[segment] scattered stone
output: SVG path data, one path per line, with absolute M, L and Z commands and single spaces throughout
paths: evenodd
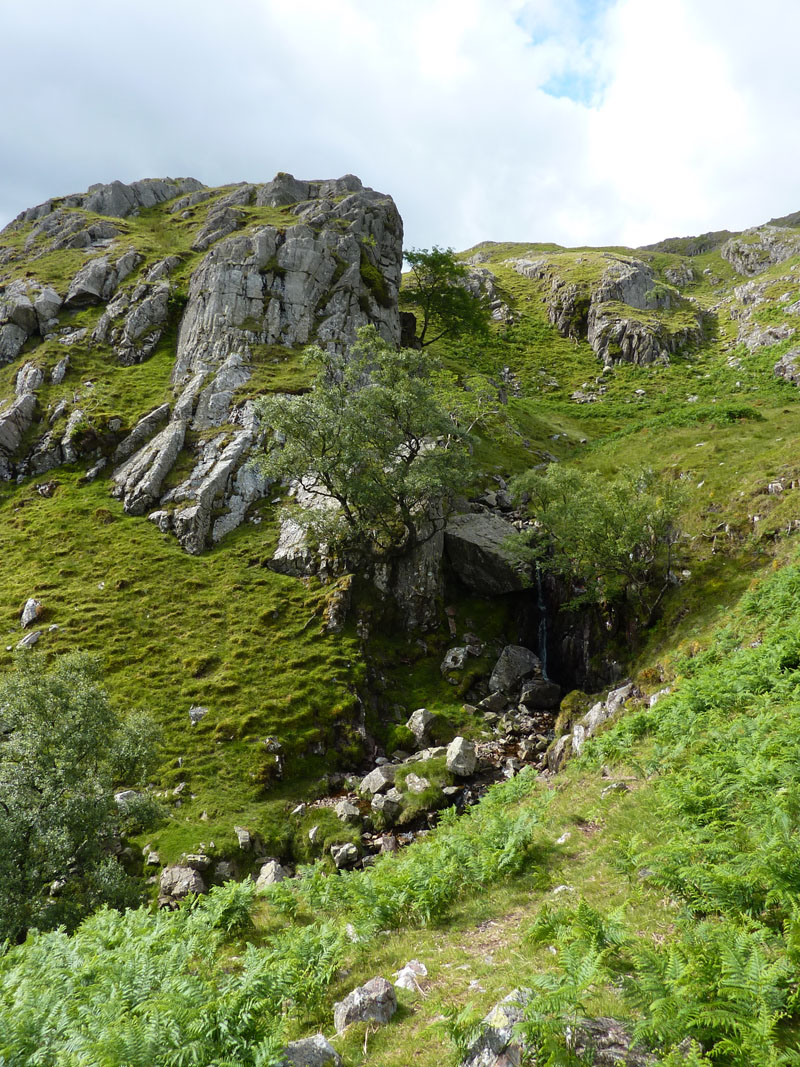
M 523 646 L 515 645 L 508 645 L 502 651 L 496 663 L 489 680 L 489 688 L 493 693 L 498 691 L 510 695 L 519 691 L 521 683 L 534 675 L 541 675 L 541 661 L 531 650 Z M 493 707 L 486 710 L 498 710 Z
M 436 716 L 423 707 L 413 712 L 406 725 L 413 735 L 416 741 L 416 747 L 419 749 L 424 748 L 430 739 L 430 730 L 436 720 Z
M 395 988 L 401 988 L 412 991 L 419 991 L 418 979 L 421 977 L 426 977 L 428 973 L 426 966 L 418 960 L 412 959 L 399 971 L 395 975 Z
M 31 648 L 37 644 L 42 635 L 42 631 L 33 631 L 21 639 L 16 646 L 17 649 L 27 649 Z
M 33 598 L 29 598 L 25 604 L 21 616 L 21 624 L 22 628 L 26 628 L 33 622 L 40 617 L 44 609 L 43 601 Z
M 420 794 L 430 787 L 430 783 L 428 779 L 422 776 L 418 776 L 412 772 L 406 776 L 404 785 L 407 791 L 414 794 Z
M 269 860 L 261 866 L 259 874 L 255 884 L 258 890 L 287 879 L 289 875 L 285 868 L 279 864 L 276 860 Z
M 208 714 L 209 710 L 207 707 L 194 705 L 190 708 L 188 713 L 190 718 L 191 724 L 195 725 L 203 719 Z
M 362 779 L 359 788 L 359 792 L 375 794 L 384 792 L 394 784 L 396 772 L 396 768 L 390 764 L 383 764 L 377 767 Z
M 128 789 L 120 791 L 114 794 L 114 799 L 117 806 L 121 812 L 127 811 L 132 803 L 140 796 L 137 791 Z
M 355 824 L 360 822 L 361 816 L 358 806 L 348 799 L 343 799 L 336 804 L 334 809 L 337 816 L 340 820 L 349 824 Z
M 211 858 L 203 852 L 184 854 L 181 858 L 182 864 L 200 872 L 207 870 L 211 864 Z
M 283 1053 L 286 1064 L 292 1067 L 341 1067 L 342 1063 L 341 1057 L 322 1034 L 317 1034 L 310 1037 L 288 1043 Z
M 381 836 L 380 845 L 380 849 L 381 853 L 393 853 L 398 851 L 398 841 L 394 834 L 385 834 Z
M 163 907 L 183 899 L 190 894 L 200 894 L 206 892 L 206 886 L 200 874 L 191 867 L 180 865 L 167 866 L 162 872 L 159 884 L 160 891 L 159 898 L 159 905 Z
M 615 782 L 604 788 L 601 792 L 601 798 L 604 799 L 615 794 L 623 794 L 631 791 L 629 787 L 625 782 Z
M 353 844 L 349 842 L 339 845 L 332 845 L 330 850 L 332 859 L 337 869 L 344 869 L 352 866 L 358 861 L 358 848 Z
M 216 863 L 214 873 L 217 880 L 224 882 L 234 880 L 237 875 L 237 870 L 235 865 L 232 861 L 226 860 L 221 860 Z
M 384 794 L 376 793 L 373 797 L 371 803 L 371 810 L 377 813 L 381 813 L 389 822 L 393 822 L 399 815 L 402 809 L 402 795 L 397 789 L 393 788 Z
M 469 657 L 469 649 L 466 647 L 456 647 L 449 650 L 442 661 L 440 669 L 443 675 L 450 671 L 461 670 L 465 667 Z
M 474 773 L 476 764 L 476 749 L 474 743 L 458 735 L 448 746 L 446 756 L 446 767 L 449 772 L 460 777 L 468 777 Z
M 243 851 L 250 851 L 253 846 L 253 838 L 251 832 L 246 828 L 239 826 L 234 826 L 234 831 L 237 837 L 239 848 Z
M 320 829 L 319 825 L 315 825 L 309 829 L 308 834 L 308 839 L 311 844 L 315 844 L 318 838 Z
M 353 1022 L 372 1022 L 382 1025 L 387 1024 L 397 1009 L 397 1000 L 392 984 L 382 977 L 376 977 L 361 987 L 355 988 L 344 1000 L 334 1004 L 334 1025 L 337 1033 L 341 1033 Z

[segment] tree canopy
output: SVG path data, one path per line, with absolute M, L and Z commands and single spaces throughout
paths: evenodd
M 401 292 L 401 305 L 417 309 L 421 320 L 418 342 L 425 347 L 444 337 L 457 337 L 465 334 L 484 335 L 488 332 L 489 311 L 485 296 L 471 292 L 466 283 L 469 275 L 468 267 L 456 259 L 452 249 L 442 249 L 435 246 L 431 249 L 412 249 L 404 254 L 411 268 L 411 282 Z
M 272 396 L 258 401 L 259 417 L 274 430 L 276 442 L 261 459 L 266 473 L 276 479 L 293 480 L 301 486 L 309 504 L 302 517 L 321 540 L 351 556 L 392 554 L 408 549 L 439 527 L 454 495 L 461 489 L 470 470 L 466 434 L 455 424 L 437 398 L 433 380 L 439 364 L 419 351 L 394 349 L 370 326 L 359 329 L 357 343 L 343 356 L 312 346 L 304 357 L 315 373 L 311 391 L 303 396 Z
M 680 536 L 678 518 L 682 495 L 677 483 L 660 478 L 652 471 L 625 471 L 610 479 L 596 471 L 582 471 L 552 463 L 544 473 L 532 469 L 513 480 L 512 488 L 519 497 L 526 493 L 537 528 L 527 542 L 540 567 L 558 574 L 571 584 L 577 602 L 606 603 L 628 599 L 649 625 L 671 580 L 675 546 Z
M 20 658 L 16 670 L 0 683 L 0 939 L 21 937 L 29 927 L 48 928 L 63 924 L 70 926 L 102 902 L 125 904 L 137 899 L 136 887 L 107 849 L 122 816 L 114 797 L 114 783 L 136 784 L 149 771 L 154 752 L 154 729 L 143 716 L 132 716 L 123 721 L 111 706 L 99 682 L 98 663 L 84 654 L 65 655 L 46 671 L 40 656 L 28 653 Z M 135 805 L 131 805 L 126 816 L 133 818 Z

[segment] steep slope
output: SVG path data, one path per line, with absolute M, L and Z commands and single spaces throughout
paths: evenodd
M 245 874 L 260 857 L 304 862 L 349 841 L 371 862 L 380 842 L 371 804 L 339 819 L 328 796 L 357 801 L 346 772 L 363 773 L 411 742 L 403 724 L 422 705 L 440 718 L 432 746 L 460 734 L 485 746 L 487 777 L 545 765 L 545 748 L 557 739 L 556 707 L 504 701 L 497 711 L 476 706 L 491 695 L 491 673 L 505 645 L 523 645 L 537 655 L 562 693 L 619 684 L 637 667 L 661 674 L 660 657 L 696 637 L 736 599 L 751 577 L 781 558 L 799 522 L 794 497 L 800 475 L 792 443 L 800 427 L 797 391 L 798 230 L 789 224 L 650 249 L 564 249 L 544 245 L 487 243 L 465 253 L 476 287 L 490 294 L 496 325 L 488 342 L 438 343 L 437 352 L 462 392 L 476 372 L 488 383 L 494 415 L 478 425 L 476 483 L 462 513 L 405 579 L 416 613 L 403 619 L 397 589 L 358 588 L 342 631 L 329 633 L 325 615 L 350 584 L 276 574 L 268 565 L 278 543 L 278 490 L 246 462 L 262 437 L 251 402 L 261 391 L 299 392 L 308 386 L 300 348 L 309 341 L 344 347 L 367 321 L 396 343 L 403 226 L 392 201 L 352 178 L 304 183 L 282 174 L 268 184 L 208 189 L 191 180 L 114 184 L 25 211 L 0 237 L 0 478 L 4 667 L 22 636 L 18 615 L 29 596 L 43 600 L 38 648 L 51 654 L 80 646 L 101 653 L 114 698 L 150 709 L 165 728 L 165 760 L 154 789 L 170 813 L 163 825 L 135 843 L 166 865 L 186 854 L 209 856 L 218 871 Z M 522 578 L 503 554 L 504 534 L 532 520 L 508 498 L 506 482 L 515 472 L 556 461 L 609 473 L 636 463 L 674 474 L 689 490 L 681 561 L 659 625 L 637 650 L 619 612 L 570 612 L 556 583 Z M 408 839 L 437 821 L 436 806 L 473 800 L 484 786 L 448 777 L 439 751 L 422 768 L 401 767 Z M 409 771 L 428 783 L 410 805 Z M 234 826 L 246 829 L 260 848 L 242 847 Z M 158 870 L 137 850 L 138 872 Z M 313 806 L 289 817 L 301 799 Z

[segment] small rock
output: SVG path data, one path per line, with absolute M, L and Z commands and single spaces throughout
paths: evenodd
M 282 881 L 289 877 L 288 872 L 275 860 L 270 860 L 262 865 L 256 882 L 256 888 L 261 889 L 265 887 Z
M 342 869 L 353 866 L 358 861 L 358 848 L 353 844 L 348 842 L 340 845 L 331 845 L 331 856 L 337 869 Z
M 139 794 L 137 791 L 128 789 L 129 790 L 123 790 L 114 794 L 114 800 L 119 810 L 123 812 L 127 811 L 132 803 L 138 798 Z
M 21 624 L 22 628 L 26 628 L 33 622 L 40 617 L 44 609 L 43 601 L 33 598 L 29 598 L 25 604 L 21 616 Z
M 428 972 L 426 966 L 418 960 L 411 959 L 400 971 L 395 974 L 395 980 L 394 984 L 396 988 L 401 988 L 413 991 L 419 991 L 418 977 L 427 977 Z
M 33 631 L 21 639 L 16 646 L 17 649 L 28 649 L 37 644 L 42 635 L 42 631 Z
M 234 826 L 234 831 L 237 837 L 239 848 L 243 851 L 250 851 L 253 845 L 253 840 L 250 831 L 246 828 L 238 826 Z
M 469 658 L 469 649 L 466 647 L 457 647 L 449 650 L 442 661 L 440 669 L 442 674 L 456 670 L 460 670 L 464 668 Z
M 436 716 L 423 707 L 414 711 L 408 720 L 406 726 L 414 736 L 417 744 L 417 748 L 424 748 L 430 739 L 429 733 L 432 726 L 436 720 Z
M 313 1036 L 289 1043 L 283 1053 L 286 1063 L 292 1067 L 341 1067 L 342 1061 L 339 1055 L 322 1034 L 317 1034 Z
M 474 743 L 460 736 L 456 736 L 447 748 L 446 761 L 447 771 L 460 777 L 468 777 L 474 773 L 476 764 L 476 751 Z
M 360 822 L 361 816 L 359 809 L 355 804 L 348 800 L 344 799 L 336 804 L 334 809 L 337 816 L 342 821 L 350 824 L 354 824 Z
M 363 778 L 359 786 L 359 792 L 374 794 L 384 792 L 393 785 L 395 778 L 396 768 L 389 764 L 384 764 L 377 767 Z
M 207 707 L 194 705 L 195 706 L 190 707 L 188 714 L 192 725 L 196 725 L 200 721 L 208 714 L 209 710 Z
M 624 782 L 615 782 L 604 788 L 601 792 L 601 798 L 603 799 L 614 794 L 621 794 L 630 792 L 629 786 Z
M 308 839 L 311 844 L 315 844 L 318 838 L 320 829 L 319 825 L 315 825 L 309 829 L 308 834 Z
M 405 781 L 405 787 L 408 792 L 415 794 L 420 794 L 430 787 L 430 781 L 425 777 L 416 775 L 412 772 L 407 775 Z
M 397 1010 L 397 1000 L 392 984 L 382 977 L 377 977 L 368 982 L 364 986 L 356 988 L 342 1001 L 334 1004 L 334 1025 L 337 1033 L 341 1033 L 353 1022 L 374 1022 L 380 1025 L 386 1024 Z
M 232 861 L 222 860 L 217 862 L 214 872 L 216 878 L 221 881 L 225 882 L 236 878 L 236 868 Z
M 186 866 L 190 867 L 195 870 L 202 872 L 208 869 L 211 864 L 211 858 L 202 852 L 192 854 L 184 854 L 181 858 L 181 863 Z
M 381 812 L 390 822 L 395 820 L 399 815 L 402 809 L 402 796 L 398 790 L 393 788 L 385 794 L 376 793 L 373 797 L 371 803 L 371 808 L 373 812 Z
M 299 817 L 306 813 L 307 807 L 306 803 L 300 803 L 289 813 L 293 816 Z

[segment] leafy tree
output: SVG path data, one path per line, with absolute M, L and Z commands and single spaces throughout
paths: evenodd
M 439 365 L 419 351 L 394 349 L 370 326 L 359 330 L 357 342 L 346 356 L 311 347 L 304 358 L 316 373 L 310 392 L 300 397 L 274 396 L 259 401 L 259 415 L 275 432 L 277 443 L 262 457 L 264 471 L 273 478 L 297 480 L 309 504 L 301 518 L 315 532 L 319 539 L 351 556 L 398 554 L 431 536 L 440 525 L 454 495 L 463 485 L 470 469 L 465 437 L 438 401 L 432 379 Z
M 411 267 L 412 281 L 401 293 L 401 304 L 417 309 L 421 316 L 421 330 L 418 340 L 424 348 L 445 336 L 453 338 L 466 334 L 486 335 L 488 331 L 489 310 L 484 296 L 476 296 L 465 284 L 469 274 L 467 266 L 456 259 L 452 249 L 441 249 L 434 245 L 433 249 L 413 249 L 405 253 L 405 258 Z M 430 328 L 434 336 L 427 336 Z
M 583 472 L 553 463 L 544 474 L 533 470 L 517 477 L 511 486 L 518 496 L 526 494 L 537 529 L 527 543 L 540 566 L 565 578 L 577 592 L 576 601 L 604 603 L 629 599 L 643 616 L 646 626 L 651 622 L 670 583 L 675 546 L 681 534 L 677 523 L 682 494 L 677 483 L 659 478 L 651 471 L 627 471 L 610 480 L 598 472 Z
M 82 653 L 63 656 L 47 671 L 37 654 L 22 655 L 16 668 L 0 685 L 0 938 L 18 939 L 30 927 L 48 928 L 61 924 L 70 926 L 99 903 L 128 904 L 137 897 L 135 884 L 109 853 L 108 845 L 120 822 L 120 812 L 114 798 L 114 781 L 135 784 L 148 770 L 153 754 L 154 729 L 142 715 L 121 721 L 98 682 L 98 663 Z M 135 804 L 128 808 L 127 819 L 136 818 Z

